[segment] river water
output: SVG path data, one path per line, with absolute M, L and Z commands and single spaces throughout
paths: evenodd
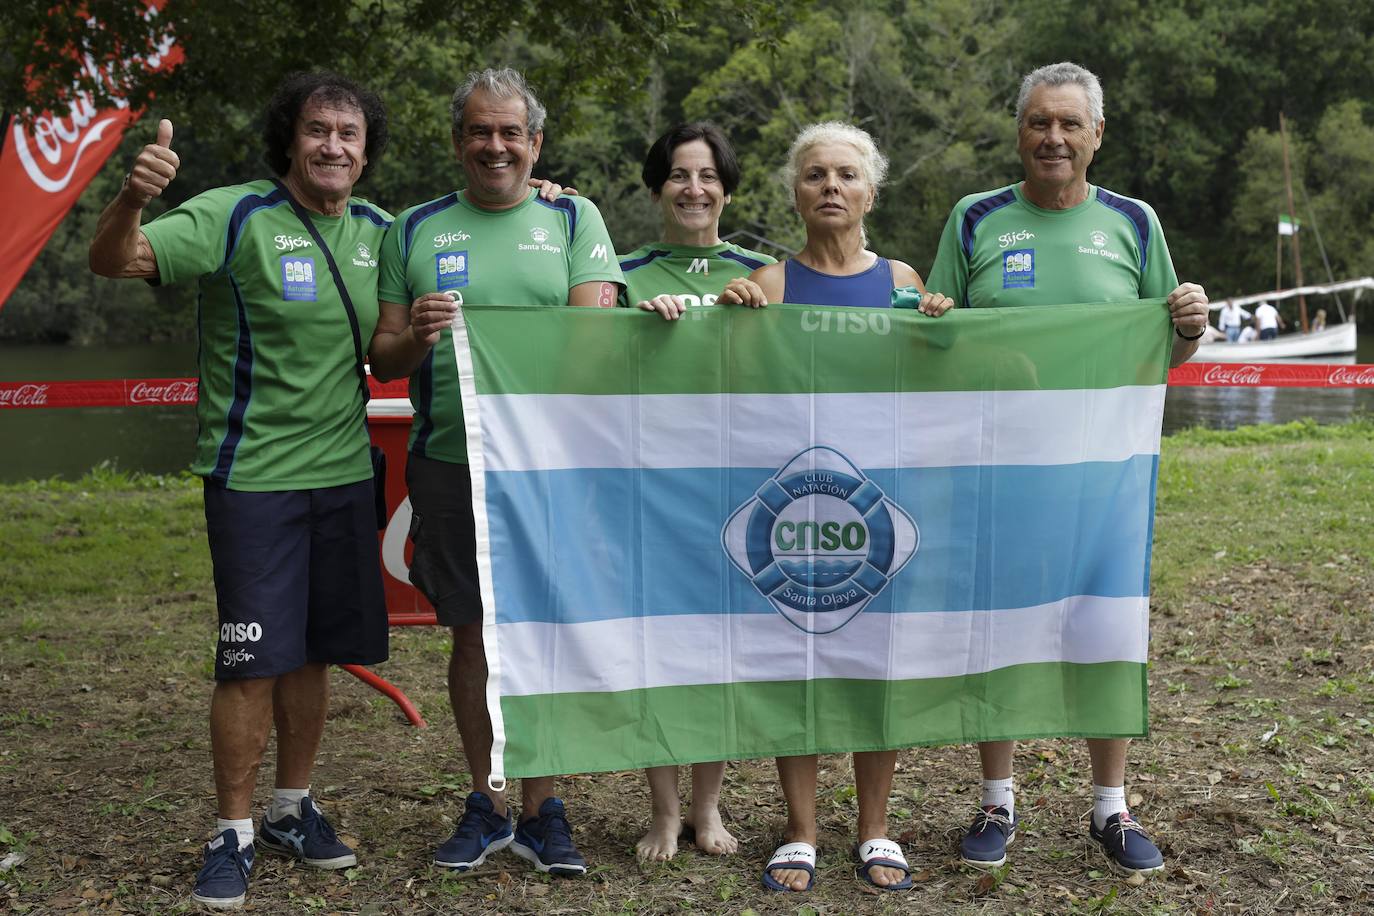
M 165 474 L 189 467 L 197 425 L 192 407 L 139 407 L 125 408 L 0 409 L 0 482 L 53 477 L 73 479 L 101 462 L 110 461 L 121 469 Z M 1258 423 L 1279 423 L 1310 417 L 1322 423 L 1340 423 L 1359 411 L 1374 413 L 1374 389 L 1234 388 L 1175 387 L 1168 390 L 1163 427 L 1166 435 L 1191 426 L 1226 428 Z M 0 381 L 34 381 L 80 379 L 194 376 L 195 372 L 195 344 L 169 343 L 94 348 L 36 345 L 0 345 Z M 1374 333 L 1361 333 L 1357 362 L 1374 364 Z

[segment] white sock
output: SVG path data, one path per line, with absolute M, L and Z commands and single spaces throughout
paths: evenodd
M 239 849 L 246 849 L 252 846 L 254 839 L 254 831 L 251 818 L 247 819 L 232 819 L 216 818 L 216 836 L 220 835 L 226 830 L 234 830 L 238 837 L 238 843 Z
M 1095 827 L 1099 830 L 1103 829 L 1108 818 L 1115 814 L 1127 811 L 1127 807 L 1124 786 L 1110 787 L 1097 785 L 1093 785 L 1094 804 L 1093 809 L 1093 820 Z
M 1007 810 L 1009 818 L 1014 817 L 1014 799 L 1013 778 L 1009 777 L 1005 779 L 993 780 L 984 779 L 982 782 L 981 807 L 1002 807 Z
M 309 794 L 309 786 L 303 789 L 274 788 L 273 799 L 267 815 L 268 819 L 275 822 L 288 815 L 299 818 L 301 814 L 299 802 Z

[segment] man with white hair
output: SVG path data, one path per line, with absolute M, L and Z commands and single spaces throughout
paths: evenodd
M 1090 184 L 1085 175 L 1104 134 L 1102 89 L 1095 75 L 1074 63 L 1064 62 L 1035 69 L 1024 78 L 1017 102 L 1018 146 L 1025 179 L 1010 186 L 962 198 L 948 219 L 927 285 L 967 307 L 1035 306 L 1166 297 L 1175 332 L 1170 365 L 1179 365 L 1194 353 L 1207 327 L 1208 299 L 1199 284 L 1178 282 L 1157 216 L 1148 205 Z M 1164 869 L 1160 852 L 1127 810 L 1124 787 L 1127 740 L 1116 738 L 1088 738 L 1095 794 L 1090 836 L 1099 843 L 1115 871 L 1148 875 Z M 983 867 L 1002 866 L 1016 827 L 1012 771 L 1013 741 L 980 742 L 983 785 L 979 814 L 961 842 L 961 858 L 967 864 Z
M 623 278 L 601 216 L 590 200 L 568 195 L 548 202 L 527 185 L 542 146 L 545 110 L 517 70 L 491 69 L 471 73 L 455 92 L 451 105 L 453 141 L 467 187 L 402 212 L 383 241 L 378 289 L 380 316 L 370 350 L 374 374 L 383 379 L 409 375 L 414 415 L 406 474 L 413 509 L 411 581 L 431 601 L 440 622 L 452 628 L 453 646 L 449 666 L 449 693 L 455 719 L 474 785 L 455 833 L 438 848 L 435 863 L 465 872 L 508 845 L 542 872 L 568 876 L 585 874 L 586 864 L 573 842 L 562 799 L 554 797 L 552 776 L 522 779 L 522 819 L 513 829 L 504 794 L 489 787 L 492 729 L 486 698 L 487 673 L 466 438 L 450 325 L 460 304 L 615 306 Z

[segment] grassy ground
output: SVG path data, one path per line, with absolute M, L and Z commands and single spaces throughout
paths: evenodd
M 1167 877 L 1135 886 L 1111 875 L 1086 839 L 1088 768 L 1082 742 L 1027 742 L 1017 752 L 1019 833 L 1008 868 L 985 876 L 955 864 L 957 835 L 974 811 L 974 754 L 962 747 L 903 752 L 892 800 L 892 835 L 904 843 L 919 883 L 909 895 L 868 895 L 846 862 L 856 807 L 847 759 L 822 760 L 821 860 L 816 889 L 808 895 L 767 895 L 756 874 L 779 837 L 784 815 L 769 763 L 731 763 L 724 792 L 729 826 L 743 840 L 740 854 L 715 860 L 687 846 L 673 862 L 640 868 L 632 850 L 647 818 L 647 794 L 639 774 L 607 774 L 566 780 L 578 841 L 595 867 L 587 881 L 548 881 L 505 854 L 462 879 L 428 865 L 434 844 L 448 834 L 465 789 L 444 690 L 445 635 L 436 629 L 396 630 L 385 675 L 407 690 L 433 727 L 409 729 L 390 703 L 339 672 L 315 788 L 339 830 L 361 850 L 358 868 L 326 875 L 261 855 L 250 893 L 250 910 L 262 913 L 950 913 L 1165 913 L 1374 912 L 1374 724 L 1374 422 L 1339 427 L 1291 426 L 1181 435 L 1165 441 L 1161 464 L 1153 580 L 1152 736 L 1131 747 L 1132 810 L 1152 829 L 1169 859 Z M 213 600 L 197 482 L 96 473 L 77 484 L 35 483 L 0 490 L 0 911 L 175 912 L 187 908 L 190 884 L 213 813 L 205 713 L 211 684 Z

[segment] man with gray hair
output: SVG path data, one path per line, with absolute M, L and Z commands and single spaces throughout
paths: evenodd
M 601 216 L 590 200 L 569 196 L 546 200 L 527 185 L 542 146 L 545 111 L 519 72 L 509 68 L 470 73 L 452 100 L 452 137 L 467 187 L 401 212 L 383 241 L 378 289 L 380 316 L 370 349 L 374 374 L 383 379 L 410 375 L 410 397 L 415 410 L 406 474 L 413 511 L 411 581 L 431 602 L 441 623 L 453 628 L 448 693 L 474 786 L 455 832 L 436 852 L 437 865 L 466 872 L 508 845 L 540 871 L 567 876 L 584 874 L 587 865 L 573 842 L 562 800 L 554 797 L 552 776 L 522 780 L 522 820 L 513 828 L 504 793 L 489 786 L 492 731 L 486 696 L 487 672 L 468 459 L 460 393 L 450 325 L 463 304 L 614 307 L 623 279 Z
M 1089 184 L 1085 175 L 1104 133 L 1103 93 L 1095 74 L 1073 63 L 1064 62 L 1035 69 L 1024 78 L 1017 102 L 1018 147 L 1025 179 L 1001 189 L 966 196 L 956 205 L 947 222 L 927 284 L 967 307 L 1001 307 L 1166 298 L 1174 330 L 1170 365 L 1179 365 L 1194 353 L 1207 327 L 1208 299 L 1199 284 L 1178 282 L 1157 216 L 1149 205 Z M 1114 870 L 1129 874 L 1151 874 L 1164 869 L 1160 852 L 1127 810 L 1124 788 L 1127 740 L 1118 738 L 1088 738 L 1095 794 L 1090 836 L 1100 844 Z M 1012 773 L 1013 741 L 979 743 L 983 782 L 980 812 L 961 842 L 961 860 L 976 867 L 1002 866 L 1016 827 Z

